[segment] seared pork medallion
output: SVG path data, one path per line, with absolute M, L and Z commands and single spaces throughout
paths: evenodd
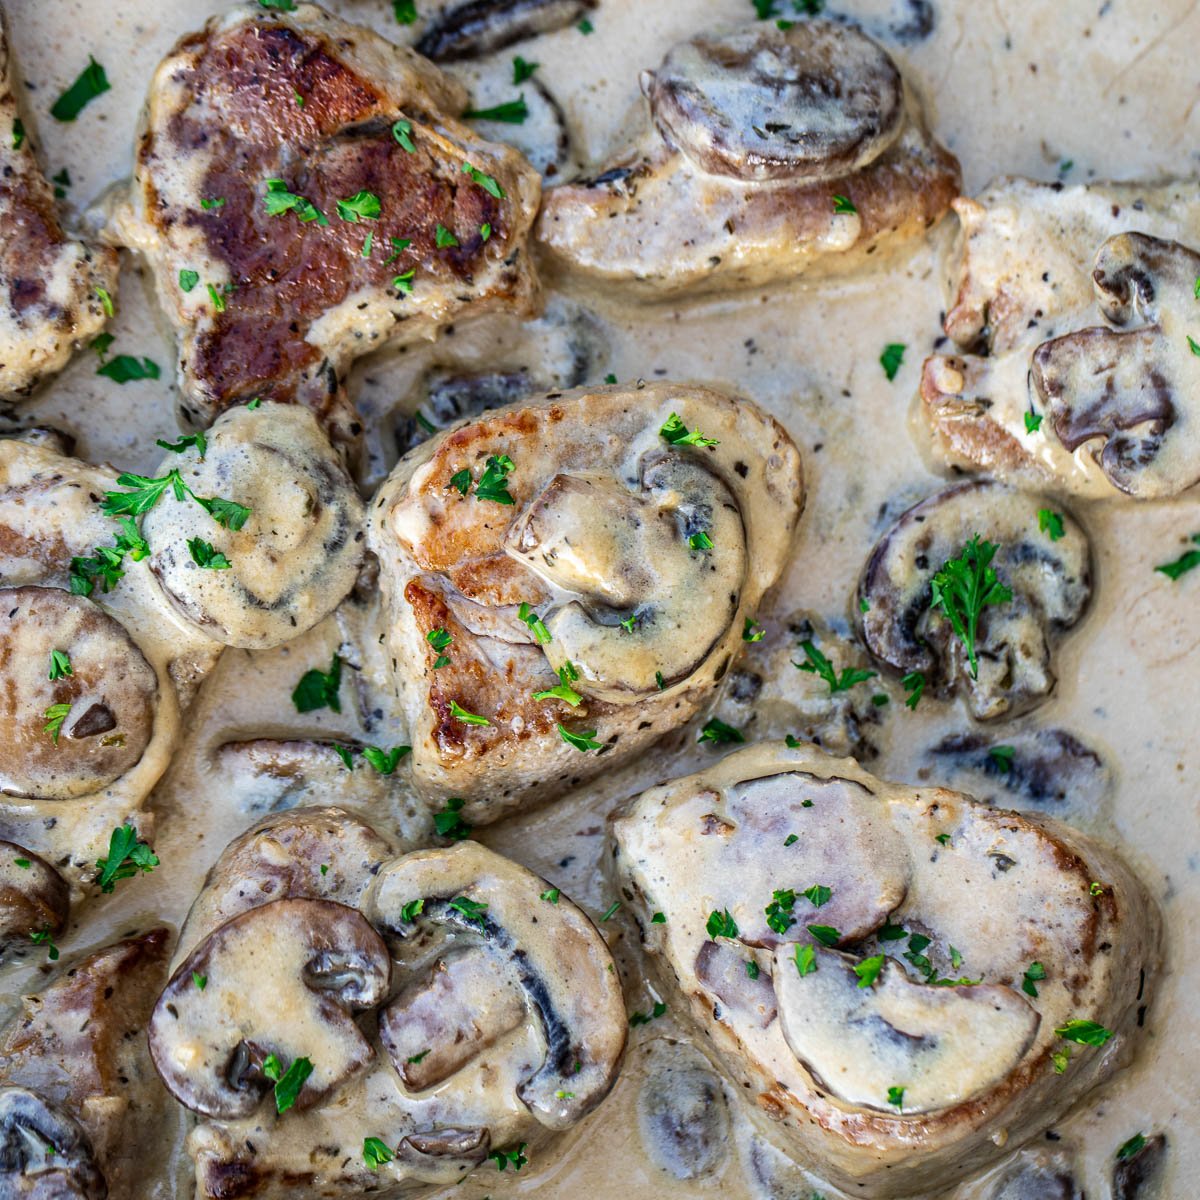
M 856 266 L 885 244 L 918 236 L 946 212 L 961 183 L 956 159 L 931 138 L 896 66 L 883 49 L 854 27 L 823 20 L 797 20 L 697 36 L 672 48 L 658 69 L 641 77 L 649 108 L 634 145 L 587 178 L 548 190 L 537 227 L 538 241 L 552 263 L 600 281 L 634 286 L 649 297 L 792 278 L 811 269 Z
M 466 93 L 425 60 L 310 4 L 239 5 L 181 41 L 159 68 L 152 82 L 129 202 L 116 219 L 121 238 L 144 253 L 153 267 L 160 299 L 181 337 L 182 409 L 189 422 L 204 427 L 230 405 L 260 396 L 310 406 L 337 444 L 356 443 L 362 427 L 341 386 L 352 360 L 387 344 L 428 338 L 459 316 L 495 310 L 529 310 L 537 291 L 524 244 L 538 204 L 539 178 L 516 151 L 482 141 L 454 117 L 466 107 Z
M 989 481 L 959 483 L 907 510 L 873 548 L 858 584 L 856 617 L 864 643 L 874 659 L 894 671 L 917 698 L 928 688 L 934 694 L 962 693 L 972 716 L 981 721 L 1014 716 L 1043 703 L 1055 686 L 1052 647 L 1083 615 L 1093 590 L 1088 536 L 1068 513 L 1054 509 L 1052 501 Z
M 357 1196 L 365 1191 L 410 1195 L 428 1186 L 458 1182 L 489 1159 L 520 1167 L 548 1132 L 566 1129 L 598 1104 L 611 1088 L 625 1041 L 626 1014 L 612 959 L 598 931 L 567 897 L 528 871 L 472 842 L 395 857 L 390 844 L 348 811 L 320 808 L 274 817 L 239 838 L 218 861 L 182 933 L 180 955 L 150 1022 L 150 1052 L 166 1087 L 180 1102 L 205 1118 L 188 1137 L 201 1197 L 294 1197 L 297 1185 L 324 1197 Z
M 144 1031 L 166 975 L 169 933 L 159 927 L 98 950 L 60 972 L 42 991 L 23 997 L 21 1009 L 0 1033 L 0 1196 L 33 1200 L 100 1200 L 138 1195 L 150 1164 L 163 1158 L 161 1134 L 169 1101 L 151 1065 Z
M 73 238 L 62 226 L 52 190 L 42 172 L 15 94 L 5 13 L 0 8 L 0 400 L 11 401 L 25 396 L 39 380 L 64 368 L 73 351 L 96 335 L 103 327 L 115 294 L 118 264 L 116 251 Z
M 1062 824 L 982 806 L 955 792 L 880 782 L 850 760 L 770 742 L 728 756 L 712 769 L 642 793 L 615 818 L 615 870 L 662 978 L 676 988 L 732 1075 L 800 1158 L 855 1195 L 882 1198 L 927 1194 L 968 1175 L 1034 1135 L 1128 1058 L 1158 964 L 1159 918 L 1141 885 L 1119 858 Z
M 1067 188 L 1014 179 L 999 181 L 978 198 L 954 201 L 962 226 L 962 257 L 956 298 L 946 317 L 945 329 L 962 353 L 934 356 L 925 363 L 920 394 L 936 450 L 953 466 L 981 469 L 1026 483 L 1089 497 L 1151 499 L 1180 494 L 1200 480 L 1200 436 L 1193 398 L 1200 387 L 1200 359 L 1195 355 L 1195 283 L 1200 271 L 1200 251 L 1194 243 L 1200 208 L 1193 184 L 1100 184 Z
M 409 724 L 415 781 L 426 794 L 463 799 L 462 818 L 473 825 L 494 820 L 524 803 L 554 795 L 626 759 L 695 714 L 743 647 L 742 628 L 783 568 L 804 501 L 799 453 L 782 427 L 751 403 L 700 387 L 658 383 L 555 393 L 497 410 L 429 439 L 402 460 L 371 506 L 369 541 L 379 559 L 392 669 Z

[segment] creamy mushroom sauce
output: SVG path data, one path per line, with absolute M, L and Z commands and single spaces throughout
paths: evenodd
M 1064 725 L 1103 753 L 1114 784 L 1095 806 L 1068 808 L 1067 819 L 1117 846 L 1164 906 L 1168 962 L 1137 1062 L 1054 1127 L 1055 1149 L 1080 1147 L 1079 1183 L 1089 1197 L 1108 1197 L 1114 1150 L 1136 1131 L 1169 1133 L 1167 1197 L 1190 1196 L 1200 1169 L 1200 1142 L 1186 1135 L 1195 1110 L 1200 879 L 1192 780 L 1200 765 L 1193 725 L 1200 708 L 1200 635 L 1194 617 L 1200 573 L 1173 583 L 1153 571 L 1200 528 L 1200 496 L 1153 504 L 1072 504 L 1094 542 L 1099 590 L 1090 612 L 1058 651 L 1058 689 L 1031 720 L 995 728 L 997 742 L 1023 727 Z M 849 598 L 868 547 L 900 511 L 939 487 L 912 417 L 921 361 L 938 343 L 945 295 L 940 252 L 955 223 L 951 217 L 929 238 L 873 274 L 648 309 L 589 295 L 612 348 L 607 361 L 594 361 L 589 380 L 669 377 L 731 385 L 784 421 L 804 453 L 811 493 L 794 561 L 775 602 L 780 614 L 807 606 L 845 626 Z M 1192 85 L 1200 10 L 1187 0 L 1114 0 L 1014 6 L 935 0 L 937 27 L 926 40 L 885 43 L 922 99 L 932 128 L 962 160 L 967 195 L 1001 171 L 1046 179 L 1149 179 L 1200 174 L 1200 116 Z M 157 918 L 179 923 L 223 844 L 254 820 L 212 765 L 215 748 L 232 738 L 356 731 L 355 704 L 300 718 L 288 696 L 305 668 L 327 664 L 341 634 L 333 617 L 308 635 L 273 652 L 228 650 L 188 720 L 186 743 L 150 803 L 158 815 L 158 870 L 92 902 L 59 940 L 67 956 Z M 129 171 L 135 119 L 153 69 L 175 40 L 222 6 L 207 0 L 7 0 L 10 32 L 48 172 L 70 170 L 69 203 L 80 209 Z M 654 1130 L 654 1105 L 637 1095 L 648 1074 L 663 1079 L 662 1039 L 689 1039 L 668 1014 L 634 1030 L 622 1080 L 598 1111 L 515 1177 L 481 1169 L 455 1196 L 668 1197 L 719 1193 L 731 1200 L 772 1194 L 751 1184 L 755 1167 L 775 1179 L 777 1197 L 832 1191 L 787 1170 L 751 1140 L 738 1104 L 711 1125 L 728 1142 L 725 1158 L 701 1142 L 711 1176 L 679 1183 L 646 1157 L 639 1129 Z M 499 53 L 535 59 L 578 134 L 580 155 L 600 162 L 641 101 L 636 77 L 679 39 L 723 22 L 753 19 L 750 0 L 602 0 L 589 37 L 572 27 Z M 160 460 L 154 438 L 174 434 L 173 350 L 155 313 L 146 273 L 125 257 L 114 350 L 149 355 L 165 367 L 163 382 L 117 384 L 97 377 L 86 350 L 24 413 L 79 433 L 81 457 L 146 471 Z M 642 761 L 555 805 L 487 830 L 480 840 L 543 873 L 598 916 L 615 899 L 599 868 L 606 813 L 617 799 L 710 760 L 692 726 Z M 464 361 L 553 373 L 554 364 L 509 361 L 515 331 L 493 320 L 403 355 L 358 364 L 350 388 L 369 420 L 388 416 L 429 366 Z M 961 706 L 925 700 L 914 715 L 894 701 L 872 737 L 880 752 L 871 769 L 882 776 L 915 781 L 929 773 L 927 747 L 970 726 Z M 137 1195 L 156 1200 L 191 1195 L 181 1109 L 162 1129 Z M 104 64 L 114 87 L 70 126 L 50 120 L 47 107 L 86 63 L 91 52 Z M 621 960 L 630 1011 L 653 1006 L 631 946 L 636 939 L 619 914 L 601 926 Z M 384 0 L 331 0 L 329 8 L 398 40 L 411 40 Z M 0 978 L 9 1005 L 42 979 L 43 959 L 34 953 Z M 835 0 L 833 11 L 889 18 L 888 0 Z M 890 341 L 908 346 L 896 381 L 888 383 L 878 357 Z M 685 1080 L 694 1060 L 680 1048 L 666 1056 Z M 403 741 L 399 729 L 376 731 L 368 740 Z M 350 671 L 343 700 L 362 692 Z M 470 87 L 475 67 L 451 68 Z M 391 465 L 376 455 L 371 483 Z M 981 1194 L 978 1183 L 959 1190 L 962 1200 Z M 375 672 L 369 649 L 354 664 Z M 936 781 L 954 783 L 944 763 Z

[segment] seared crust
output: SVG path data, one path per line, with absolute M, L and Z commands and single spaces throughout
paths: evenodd
M 15 399 L 27 394 L 40 379 L 63 368 L 75 349 L 102 329 L 106 316 L 97 289 L 115 293 L 118 264 L 117 251 L 71 238 L 63 229 L 50 185 L 45 179 L 20 116 L 13 85 L 4 11 L 0 8 L 0 230 L 0 398 Z
M 257 395 L 311 406 L 337 442 L 353 442 L 361 430 L 339 384 L 353 358 L 388 343 L 429 337 L 463 310 L 530 309 L 536 286 L 522 246 L 538 204 L 538 177 L 516 151 L 482 142 L 450 115 L 466 106 L 463 91 L 417 55 L 336 19 L 310 3 L 289 13 L 242 6 L 182 40 L 160 66 L 151 87 L 130 202 L 117 221 L 122 235 L 150 258 L 164 307 L 180 330 L 183 407 L 189 420 L 206 426 L 227 406 Z M 294 209 L 270 216 L 263 198 L 272 179 L 316 206 L 324 218 L 303 221 Z M 342 219 L 337 204 L 364 191 L 379 197 L 379 218 Z M 464 172 L 467 164 L 494 180 L 503 199 Z M 180 270 L 196 271 L 200 282 L 185 294 L 179 285 Z M 437 245 L 439 227 L 455 235 L 457 245 Z M 393 280 L 412 270 L 410 294 Z M 411 245 L 396 253 L 391 239 L 408 239 Z M 397 137 L 392 126 L 406 120 L 408 132 Z
M 839 1186 L 871 1200 L 928 1193 L 973 1173 L 1040 1130 L 1128 1059 L 1159 960 L 1159 916 L 1141 885 L 1121 860 L 1064 824 L 984 807 L 944 789 L 912 789 L 873 778 L 852 761 L 767 743 L 732 755 L 707 772 L 649 790 L 615 818 L 615 868 L 666 986 L 682 988 L 693 1019 L 712 1040 L 727 1069 L 789 1140 L 793 1153 Z M 1016 1065 L 974 1094 L 914 1114 L 896 1113 L 881 1094 L 873 1104 L 851 1103 L 839 1096 L 840 1078 L 820 1083 L 797 1055 L 773 1011 L 760 1013 L 758 995 L 728 993 L 728 979 L 704 974 L 705 920 L 710 909 L 730 909 L 742 935 L 716 943 L 742 959 L 753 959 L 784 1006 L 789 985 L 824 980 L 836 957 L 817 947 L 819 967 L 800 975 L 789 943 L 807 944 L 806 921 L 853 929 L 836 907 L 891 889 L 872 922 L 928 935 L 909 952 L 932 958 L 935 975 L 959 974 L 949 947 L 959 948 L 961 971 L 984 978 L 984 986 L 950 986 L 963 1005 L 990 986 L 1013 991 L 1009 1003 L 1030 1003 L 1040 1021 Z M 766 958 L 755 935 L 772 888 L 796 888 L 795 919 L 780 951 Z M 1055 1032 L 1070 1019 L 1097 1021 L 1114 1034 L 1101 1049 L 1067 1044 Z M 855 955 L 891 955 L 885 974 L 901 970 L 903 941 L 843 935 Z M 800 892 L 811 873 L 832 890 L 826 906 L 817 911 Z M 1032 998 L 1020 985 L 1032 961 L 1046 968 Z M 1066 1049 L 1072 1055 L 1064 1073 L 1057 1073 L 1052 1056 Z M 793 849 L 784 849 L 788 830 L 800 835 Z M 923 1052 L 918 1037 L 902 1053 Z M 649 921 L 654 911 L 666 913 L 665 924 Z M 861 1036 L 848 1020 L 844 1036 Z M 978 1069 L 968 1050 L 967 1072 Z M 954 1071 L 940 1074 L 949 1088 Z
M 369 542 L 379 558 L 393 675 L 408 716 L 415 782 L 427 795 L 465 798 L 464 818 L 473 824 L 495 819 L 521 803 L 549 796 L 624 759 L 694 714 L 741 647 L 742 616 L 754 612 L 781 568 L 802 509 L 803 487 L 798 453 L 783 428 L 752 405 L 703 388 L 657 383 L 630 392 L 619 388 L 583 389 L 508 406 L 431 439 L 402 460 L 372 506 Z M 562 482 L 580 481 L 596 490 L 583 519 L 594 523 L 568 540 L 588 562 L 583 604 L 614 635 L 627 667 L 646 652 L 640 637 L 671 628 L 664 600 L 641 591 L 626 573 L 620 555 L 607 560 L 599 548 L 605 520 L 622 521 L 622 504 L 639 502 L 654 464 L 675 463 L 707 472 L 709 509 L 734 508 L 742 532 L 718 540 L 711 553 L 712 567 L 745 554 L 745 574 L 725 584 L 713 573 L 677 604 L 695 603 L 687 626 L 697 658 L 676 672 L 663 664 L 658 688 L 651 668 L 649 692 L 612 686 L 601 670 L 589 679 L 587 659 L 576 653 L 578 704 L 532 695 L 556 687 L 565 630 L 543 646 L 518 615 L 525 602 L 554 626 L 556 615 L 579 607 L 572 584 L 556 585 L 519 546 L 538 511 L 563 499 Z M 477 478 L 490 457 L 507 454 L 515 466 L 504 482 L 514 502 L 508 506 L 461 493 L 449 481 L 464 468 Z M 674 410 L 689 427 L 721 442 L 715 449 L 670 448 L 658 431 Z M 581 753 L 559 735 L 558 726 L 589 731 L 605 751 Z M 437 629 L 452 635 L 444 654 L 427 637 Z M 703 628 L 717 631 L 707 652 L 698 637 Z M 637 622 L 623 635 L 615 622 L 632 614 Z M 453 707 L 486 719 L 484 724 L 465 722 Z M 679 578 L 675 593 L 693 590 Z M 652 572 L 666 564 L 641 561 Z M 728 598 L 730 611 L 715 615 Z

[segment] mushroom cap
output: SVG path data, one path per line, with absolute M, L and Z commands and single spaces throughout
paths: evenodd
M 1042 343 L 1032 357 L 1031 378 L 1058 438 L 1070 452 L 1087 445 L 1105 475 L 1121 492 L 1143 499 L 1173 496 L 1200 482 L 1200 421 L 1190 401 L 1200 387 L 1200 361 L 1190 348 L 1188 329 L 1195 303 L 1195 279 L 1200 276 L 1200 253 L 1178 243 L 1137 233 L 1124 233 L 1106 239 L 1097 252 L 1091 279 L 1101 311 L 1114 325 L 1123 326 L 1140 317 L 1145 324 L 1135 329 L 1116 330 L 1103 326 L 1082 329 Z
M 434 15 L 415 47 L 418 52 L 435 62 L 459 61 L 489 55 L 517 42 L 566 27 L 596 7 L 598 0 L 459 0 L 448 4 Z
M 932 688 L 944 694 L 957 687 L 963 689 L 972 715 L 981 720 L 1020 713 L 1044 701 L 1056 682 L 1051 666 L 1051 642 L 1081 618 L 1092 592 L 1090 547 L 1086 534 L 1069 513 L 1060 510 L 1064 535 L 1055 541 L 1039 529 L 1039 510 L 1059 507 L 1052 501 L 986 480 L 956 484 L 910 508 L 884 533 L 870 554 L 858 584 L 855 620 L 872 658 L 898 673 L 923 672 Z M 1001 583 L 1012 589 L 1012 600 L 982 609 L 976 637 L 978 677 L 973 679 L 966 652 L 948 620 L 932 608 L 931 580 L 947 560 L 958 557 L 975 534 L 998 547 L 992 564 Z
M 17 1086 L 1 1086 L 0 1091 L 0 1193 L 8 1200 L 107 1200 L 108 1187 L 95 1161 L 94 1152 L 87 1134 L 75 1119 L 47 1102 L 35 1092 Z
M 736 500 L 723 481 L 700 460 L 655 455 L 641 466 L 641 491 L 635 492 L 612 478 L 557 474 L 511 528 L 506 540 L 508 549 L 557 591 L 582 597 L 565 602 L 545 621 L 552 638 L 544 650 L 555 672 L 572 663 L 580 675 L 571 685 L 581 693 L 615 703 L 629 703 L 687 679 L 697 671 L 726 633 L 737 611 L 746 574 L 746 534 Z M 714 551 L 692 547 L 688 538 L 707 533 Z M 631 616 L 636 622 L 631 630 L 620 623 Z
M 142 532 L 152 547 L 150 566 L 168 598 L 185 619 L 222 644 L 249 648 L 269 648 L 298 636 L 329 614 L 353 587 L 363 549 L 363 505 L 356 489 L 311 412 L 299 406 L 264 402 L 257 410 L 241 406 L 226 412 L 209 430 L 206 457 L 171 455 L 163 462 L 162 473 L 176 467 L 196 496 L 230 499 L 252 510 L 241 530 L 224 528 L 194 501 L 178 502 L 168 495 L 145 516 Z M 188 541 L 199 538 L 226 556 L 229 569 L 203 569 L 193 558 Z
M 157 676 L 125 628 L 90 600 L 57 588 L 25 587 L 0 589 L 0 640 L 6 648 L 0 668 L 0 693 L 4 698 L 0 712 L 0 789 L 5 793 L 51 800 L 66 800 L 100 790 L 134 767 L 140 760 L 152 736 L 158 690 Z M 48 708 L 61 704 L 71 705 L 56 740 L 46 729 Z M 49 680 L 51 651 L 67 652 L 72 674 Z
M 899 135 L 904 111 L 903 84 L 898 70 L 885 51 L 854 27 L 823 20 L 797 21 L 784 31 L 767 22 L 719 35 L 701 34 L 674 47 L 645 84 L 654 120 L 663 135 L 702 171 L 748 181 L 829 179 L 859 169 L 878 157 Z
M 284 898 L 244 912 L 213 931 L 179 966 L 157 1002 L 149 1025 L 150 1052 L 163 1083 L 181 1104 L 206 1116 L 229 1118 L 250 1115 L 271 1083 L 263 1072 L 264 1060 L 273 1053 L 285 1071 L 299 1058 L 308 1058 L 314 1068 L 295 1100 L 297 1110 L 317 1103 L 370 1061 L 374 1052 L 351 1015 L 380 1003 L 389 991 L 391 961 L 382 939 L 357 910 L 326 900 Z M 193 974 L 207 978 L 203 989 L 194 982 Z
M 897 1108 L 887 1100 L 890 1086 L 904 1087 L 902 1111 L 925 1112 L 964 1102 L 997 1085 L 1017 1066 L 1032 1042 L 1041 1019 L 1021 994 L 1003 985 L 945 987 L 916 983 L 895 960 L 886 960 L 875 984 L 862 988 L 853 956 L 816 947 L 816 970 L 801 976 L 793 959 L 797 945 L 783 945 L 776 949 L 773 974 L 783 1033 L 790 1049 L 818 1083 L 849 1103 L 886 1112 Z
M 426 1080 L 413 1078 L 402 1051 L 420 1040 L 438 1065 L 433 1075 L 444 1078 L 459 1057 L 454 1040 L 468 1032 L 475 1042 L 472 1057 L 512 1026 L 514 996 L 538 1023 L 545 1042 L 545 1059 L 532 1065 L 516 1093 L 542 1126 L 564 1130 L 597 1105 L 612 1087 L 626 1038 L 626 1015 L 618 977 L 604 940 L 583 912 L 562 895 L 554 905 L 540 899 L 546 881 L 471 841 L 450 848 L 418 851 L 395 860 L 381 870 L 363 908 L 369 919 L 391 938 L 398 958 L 426 951 L 431 933 L 444 937 L 447 949 L 434 971 L 437 977 L 398 997 L 381 1016 L 381 1031 L 400 1078 L 422 1087 Z M 403 914 L 406 905 L 422 900 L 421 911 L 408 921 Z M 464 899 L 485 908 L 455 907 L 453 901 Z M 471 989 L 466 995 L 453 989 L 459 983 Z
M 12 842 L 0 841 L 0 947 L 15 939 L 27 938 L 31 933 L 47 929 L 56 934 L 65 926 L 69 911 L 70 893 L 67 883 L 56 870 L 36 854 Z

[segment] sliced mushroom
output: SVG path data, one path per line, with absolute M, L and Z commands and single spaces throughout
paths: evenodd
M 932 690 L 944 695 L 956 689 L 963 692 L 972 715 L 980 720 L 1015 715 L 1042 703 L 1056 684 L 1051 662 L 1053 642 L 1081 618 L 1092 591 L 1088 536 L 1067 512 L 1056 512 L 1055 502 L 983 481 L 957 484 L 907 510 L 875 545 L 860 577 L 856 617 L 864 642 L 875 659 L 900 674 L 921 672 Z M 997 547 L 992 564 L 1000 583 L 1012 591 L 1012 599 L 981 609 L 975 641 L 979 675 L 974 677 L 965 645 L 941 610 L 932 608 L 931 580 L 948 560 L 958 558 L 975 535 Z M 1061 519 L 1062 536 L 1056 539 L 1039 529 L 1043 509 Z
M 70 895 L 68 886 L 58 872 L 41 858 L 23 847 L 7 841 L 0 841 L 0 947 L 5 947 L 12 940 L 28 938 L 30 934 L 46 930 L 56 935 L 65 925 L 69 911 Z
M 1140 1147 L 1123 1157 L 1119 1155 L 1113 1169 L 1113 1200 L 1152 1200 L 1167 1193 L 1161 1191 L 1168 1140 L 1162 1133 L 1155 1133 L 1145 1139 Z
M 1108 238 L 1097 252 L 1092 277 L 1100 309 L 1111 322 L 1122 327 L 1137 318 L 1145 323 L 1139 328 L 1117 331 L 1102 326 L 1083 329 L 1043 343 L 1033 355 L 1031 378 L 1060 441 L 1070 452 L 1097 441 L 1091 450 L 1107 478 L 1122 492 L 1145 499 L 1175 495 L 1200 481 L 1200 447 L 1189 402 L 1200 383 L 1200 364 L 1189 346 L 1188 321 L 1195 304 L 1194 283 L 1200 272 L 1200 253 L 1178 243 L 1132 232 Z
M 1040 1152 L 1036 1151 L 1021 1153 L 1015 1165 L 1002 1172 L 994 1187 L 986 1192 L 986 1200 L 1085 1200 L 1085 1195 L 1076 1180 L 1074 1166 L 1065 1152 Z
M 20 1087 L 2 1086 L 0 1090 L 0 1193 L 10 1200 L 107 1200 L 108 1187 L 96 1163 L 89 1139 L 76 1120 L 48 1103 L 34 1092 Z
M 66 431 L 50 425 L 34 425 L 15 429 L 4 435 L 5 439 L 17 440 L 31 446 L 46 448 L 56 454 L 66 457 L 74 456 L 76 445 L 75 436 Z
M 263 1064 L 273 1054 L 284 1072 L 301 1057 L 310 1060 L 313 1069 L 294 1100 L 297 1110 L 316 1104 L 369 1063 L 374 1051 L 353 1020 L 353 1015 L 382 1002 L 388 991 L 391 964 L 385 944 L 358 911 L 326 900 L 286 899 L 265 904 L 236 916 L 209 935 L 176 970 L 155 1007 L 149 1030 L 151 1053 L 163 1083 L 181 1104 L 206 1116 L 232 1118 L 253 1113 L 270 1083 Z M 200 988 L 193 976 L 206 979 Z
M 629 703 L 692 677 L 727 632 L 738 609 L 746 571 L 746 537 L 736 500 L 724 483 L 701 463 L 674 457 L 654 457 L 643 463 L 640 494 L 609 478 L 557 474 L 507 533 L 506 548 L 560 592 L 584 597 L 559 607 L 545 622 L 552 637 L 544 650 L 556 673 L 570 663 L 580 672 L 575 690 L 614 703 Z M 712 543 L 713 551 L 694 545 L 702 535 Z M 621 622 L 633 620 L 632 630 Z
M 400 858 L 381 871 L 364 907 L 370 921 L 392 938 L 399 958 L 420 950 L 435 933 L 445 939 L 446 950 L 433 980 L 391 1003 L 381 1017 L 381 1028 L 398 1074 L 408 1078 L 410 1064 L 397 1055 L 423 1039 L 436 1064 L 429 1078 L 444 1078 L 461 1056 L 454 1044 L 466 1034 L 475 1055 L 496 1039 L 512 1016 L 511 997 L 519 987 L 525 1009 L 537 1023 L 545 1043 L 544 1059 L 530 1064 L 516 1094 L 541 1125 L 564 1130 L 597 1105 L 612 1087 L 626 1036 L 625 1009 L 612 959 L 601 937 L 586 916 L 563 895 L 553 906 L 539 898 L 545 883 L 531 873 L 472 842 L 448 849 L 421 851 Z M 492 961 L 492 987 L 480 987 L 485 955 Z M 463 942 L 473 952 L 455 961 L 455 953 Z M 453 992 L 439 1005 L 434 1003 L 436 992 Z M 470 988 L 464 995 L 453 991 L 460 983 Z
M 729 1152 L 730 1119 L 724 1085 L 701 1054 L 684 1043 L 658 1041 L 653 1044 L 649 1064 L 637 1098 L 637 1119 L 642 1145 L 654 1165 L 674 1179 L 684 1181 L 710 1177 L 725 1160 Z
M 181 615 L 205 633 L 226 645 L 260 649 L 278 645 L 306 631 L 331 612 L 353 587 L 363 549 L 363 505 L 353 484 L 310 411 L 291 405 L 265 404 L 254 410 L 239 406 L 222 416 L 210 430 L 204 459 L 172 454 L 163 464 L 163 472 L 177 468 L 196 497 L 228 499 L 251 510 L 243 523 L 217 520 L 198 503 L 165 498 L 146 515 L 142 531 L 152 548 L 150 565 L 162 588 Z M 203 566 L 196 540 L 223 555 L 229 566 L 220 570 Z
M 1040 729 L 1005 735 L 1002 742 L 977 733 L 949 734 L 928 750 L 931 758 L 959 770 L 966 776 L 961 789 L 981 798 L 992 799 L 987 789 L 1001 789 L 1006 803 L 1022 800 L 1038 805 L 1067 805 L 1080 812 L 1095 812 L 1111 786 L 1113 776 L 1097 752 L 1063 729 Z
M 672 48 L 657 71 L 647 74 L 644 84 L 654 120 L 665 138 L 681 150 L 700 170 L 749 182 L 784 179 L 821 181 L 862 169 L 880 155 L 898 136 L 903 118 L 903 87 L 899 72 L 887 54 L 858 30 L 825 21 L 796 21 L 783 30 L 767 22 L 723 36 L 699 35 Z
M 740 1019 L 754 1022 L 762 1028 L 768 1027 L 778 1015 L 775 991 L 770 973 L 761 968 L 754 956 L 739 952 L 729 945 L 707 940 L 701 947 L 695 962 L 696 978 L 719 1003 L 714 1008 L 714 1018 L 722 1020 L 722 1010 L 731 1010 Z
M 798 943 L 777 948 L 774 969 L 783 1032 L 790 1048 L 819 1083 L 849 1103 L 881 1111 L 929 1112 L 965 1102 L 992 1088 L 1011 1073 L 1031 1045 L 1040 1021 L 1039 1014 L 1017 991 L 1002 985 L 939 987 L 914 982 L 894 959 L 885 961 L 876 982 L 864 988 L 853 957 L 816 947 L 815 969 L 802 976 L 793 962 Z M 903 1088 L 901 1103 L 888 1101 L 889 1088 Z
M 124 628 L 89 599 L 56 588 L 22 587 L 0 590 L 0 638 L 5 650 L 0 676 L 4 733 L 0 755 L 0 787 L 5 793 L 62 801 L 93 792 L 116 780 L 139 762 L 152 736 L 159 685 L 155 673 Z M 70 672 L 50 679 L 53 651 L 67 654 Z M 47 723 L 61 716 L 48 732 Z
M 598 0 L 460 0 L 442 9 L 432 21 L 416 45 L 417 51 L 436 63 L 479 57 L 499 51 L 514 43 L 571 25 L 597 6 Z
M 323 900 L 357 908 L 378 867 L 396 854 L 395 846 L 358 815 L 338 807 L 315 806 L 295 809 L 266 817 L 230 843 L 209 872 L 202 892 L 194 903 L 180 937 L 180 952 L 187 952 L 234 917 L 275 900 L 297 898 Z

